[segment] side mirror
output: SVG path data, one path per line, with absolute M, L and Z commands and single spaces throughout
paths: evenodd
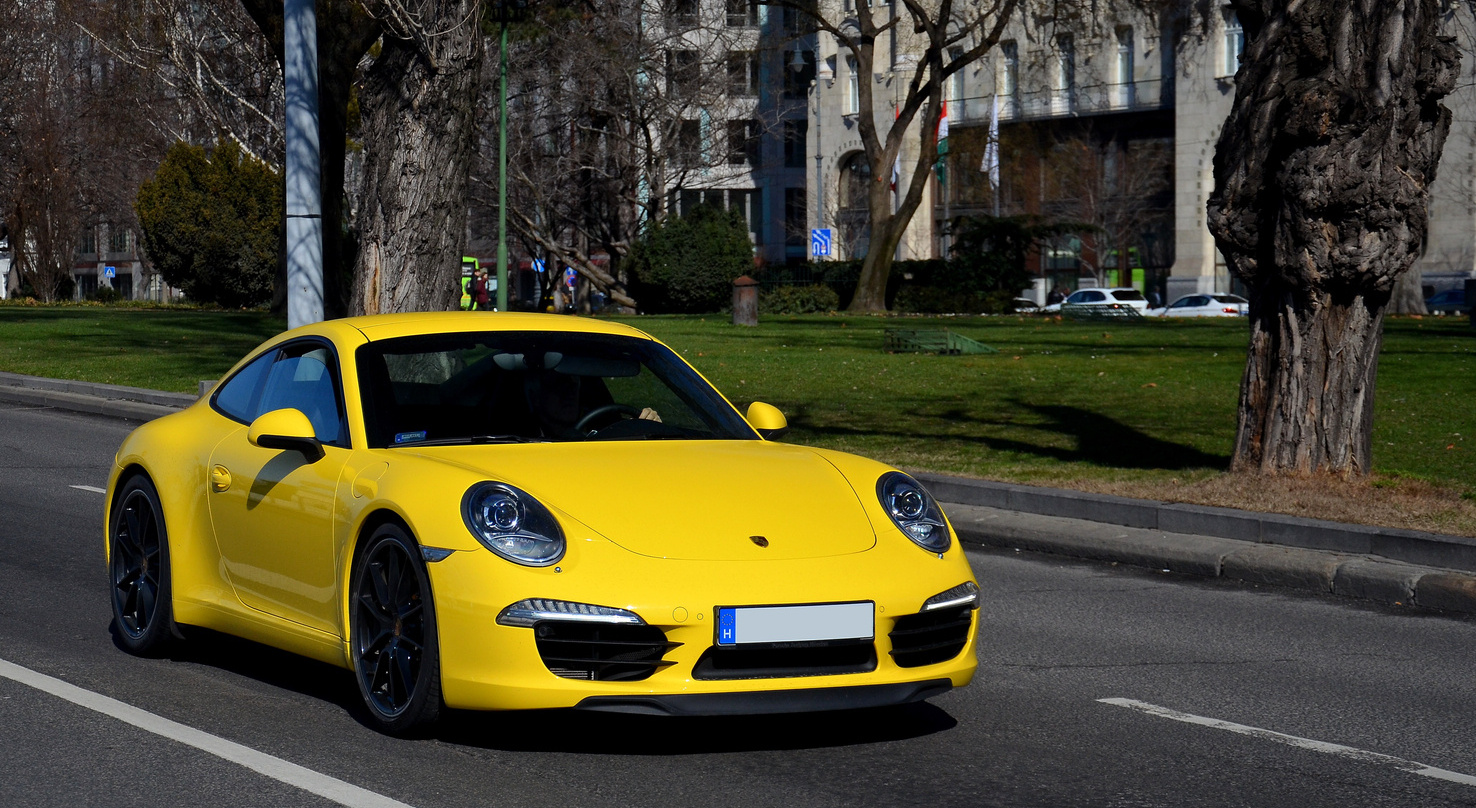
M 300 452 L 310 463 L 318 461 L 325 455 L 321 442 L 316 438 L 314 427 L 306 415 L 297 409 L 283 408 L 262 414 L 249 426 L 247 438 L 251 445 L 265 448 Z
M 781 411 L 775 407 L 766 403 L 755 401 L 750 405 L 745 416 L 750 425 L 766 440 L 773 440 L 779 438 L 789 430 L 787 420 Z

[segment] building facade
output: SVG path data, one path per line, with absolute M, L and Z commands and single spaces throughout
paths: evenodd
M 1037 215 L 1043 220 L 1084 224 L 1077 233 L 1044 244 L 1035 258 L 1036 285 L 1025 293 L 1042 303 L 1050 288 L 1128 284 L 1168 301 L 1185 294 L 1236 289 L 1205 222 L 1215 146 L 1232 104 L 1244 33 L 1228 7 L 1206 21 L 1188 19 L 1188 3 L 1178 19 L 1146 17 L 1109 1 L 1069 21 L 1043 22 L 1023 14 L 1008 26 L 997 47 L 946 82 L 949 144 L 897 254 L 902 260 L 946 255 L 949 219 L 972 214 Z M 859 258 L 867 248 L 864 191 L 877 169 L 867 164 L 856 127 L 857 116 L 870 113 L 884 132 L 916 66 L 906 35 L 878 43 L 877 69 L 860 76 L 854 57 L 832 35 L 818 35 L 819 67 L 811 98 L 811 188 L 819 202 L 809 214 L 809 227 L 833 229 L 840 258 Z M 1419 265 L 1427 292 L 1457 285 L 1476 270 L 1476 62 L 1467 57 L 1458 90 L 1445 101 L 1455 118 L 1431 195 L 1430 238 Z M 1471 53 L 1473 23 L 1467 7 L 1451 3 L 1449 29 Z M 921 123 L 907 133 L 899 167 L 903 186 L 917 164 Z M 858 85 L 872 82 L 873 109 L 860 110 Z M 849 5 L 829 9 L 844 21 Z

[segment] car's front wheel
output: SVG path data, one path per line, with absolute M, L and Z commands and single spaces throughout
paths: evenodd
M 379 526 L 364 543 L 352 576 L 351 629 L 353 662 L 359 688 L 374 724 L 390 734 L 404 734 L 434 722 L 441 707 L 439 660 L 435 615 L 427 573 L 418 547 L 405 530 L 393 523 Z
M 168 539 L 157 490 L 147 476 L 137 475 L 125 482 L 119 492 L 109 528 L 111 597 L 115 633 L 120 645 L 129 652 L 140 655 L 157 654 L 173 640 L 171 588 Z

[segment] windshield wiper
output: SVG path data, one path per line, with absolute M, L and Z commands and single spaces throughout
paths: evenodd
M 546 439 L 508 434 L 503 435 L 484 435 L 434 439 L 408 442 L 399 444 L 392 444 L 390 448 L 402 448 L 426 446 L 503 444 L 520 443 L 536 443 L 547 442 Z

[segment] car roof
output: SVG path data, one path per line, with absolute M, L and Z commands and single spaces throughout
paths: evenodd
M 652 339 L 644 332 L 624 324 L 568 315 L 513 312 L 455 312 L 420 312 L 361 316 L 332 321 L 336 326 L 356 329 L 371 341 L 407 336 L 474 331 L 535 331 L 602 334 Z

